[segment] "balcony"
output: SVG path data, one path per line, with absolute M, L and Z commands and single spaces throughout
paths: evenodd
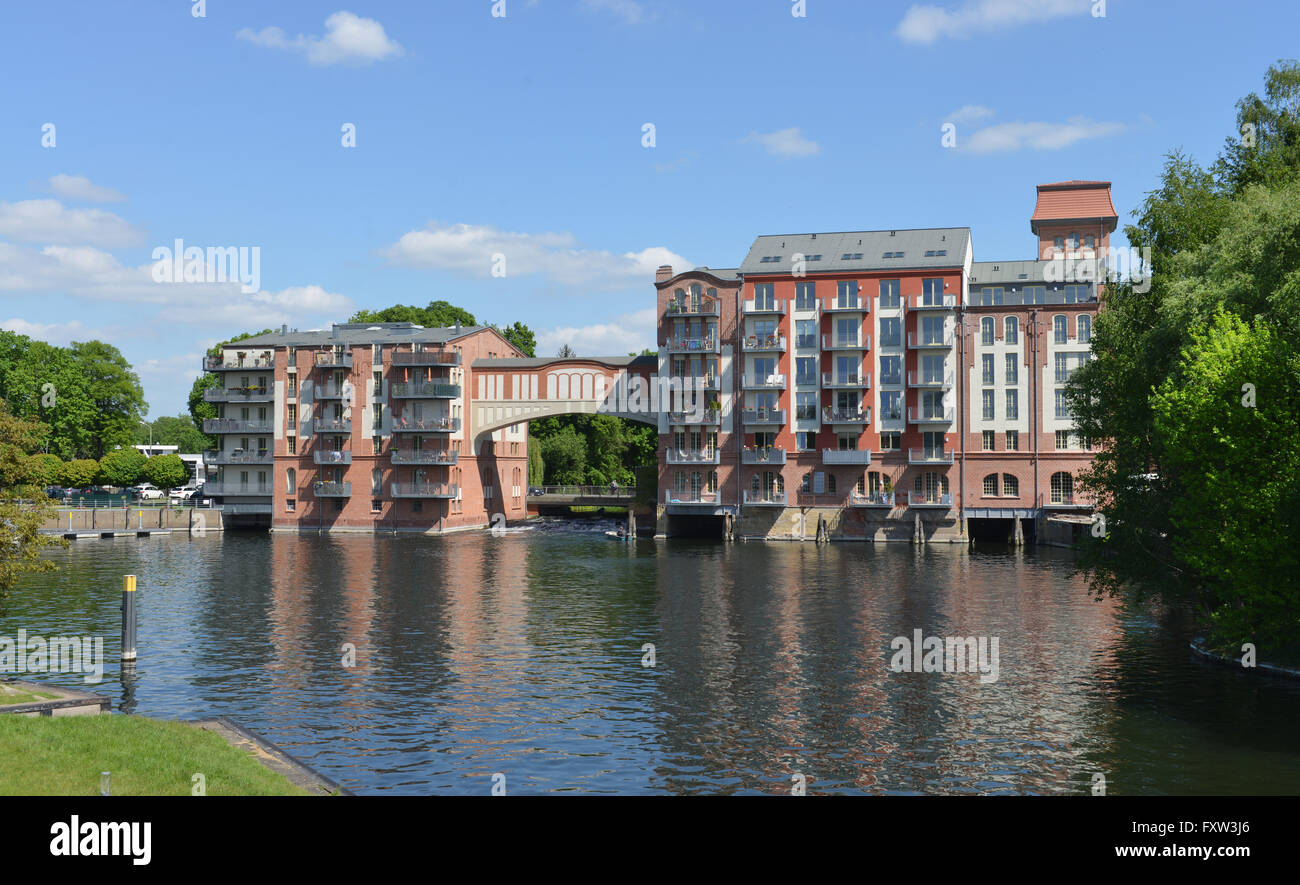
M 1045 496 L 1039 495 L 1040 507 L 1054 509 L 1092 510 L 1095 505 L 1086 502 L 1072 492 L 1054 491 Z
M 924 465 L 928 464 L 943 465 L 950 465 L 954 463 L 954 455 L 952 451 L 928 449 L 908 449 L 908 464 L 913 465 Z
M 865 299 L 854 298 L 841 300 L 838 296 L 823 308 L 828 312 L 835 313 L 865 313 L 869 312 L 869 301 Z
M 418 351 L 394 350 L 391 355 L 391 366 L 457 366 L 461 364 L 461 353 L 451 350 L 428 350 Z
M 746 488 L 743 494 L 743 504 L 750 506 L 763 506 L 782 507 L 786 506 L 787 496 L 785 491 L 768 490 L 755 492 Z
M 684 390 L 720 391 L 721 387 L 719 377 L 714 374 L 706 374 L 692 375 L 688 374 L 681 377 Z
M 825 407 L 823 411 L 823 423 L 832 424 L 855 424 L 864 425 L 870 423 L 871 409 L 842 409 L 834 407 Z
M 742 389 L 752 390 L 775 389 L 784 390 L 786 386 L 786 376 L 782 374 L 775 374 L 760 376 L 745 374 L 742 378 Z
M 902 406 L 894 408 L 883 408 L 878 420 L 881 422 L 902 422 L 904 415 Z
M 795 347 L 798 349 L 814 349 L 818 347 L 818 336 L 815 334 L 802 334 L 795 337 Z
M 666 304 L 664 314 L 670 316 L 709 316 L 716 317 L 720 316 L 720 302 L 716 299 L 701 298 L 697 301 L 691 301 L 681 302 L 671 298 Z
M 924 492 L 919 493 L 913 491 L 908 493 L 908 506 L 916 508 L 932 508 L 941 509 L 952 508 L 952 495 L 935 492 L 928 493 Z
M 748 335 L 744 337 L 744 349 L 748 352 L 783 352 L 788 348 L 785 335 L 774 334 L 766 336 Z
M 211 388 L 203 391 L 203 400 L 209 402 L 234 403 L 261 402 L 272 401 L 275 393 L 267 386 L 258 386 L 260 387 L 236 388 Z
M 346 396 L 351 398 L 353 391 L 353 386 L 349 383 L 337 384 L 332 381 L 313 384 L 311 389 L 311 393 L 314 399 L 341 399 Z
M 215 419 L 203 419 L 203 432 L 212 434 L 233 433 L 264 434 L 272 432 L 272 422 L 268 420 L 246 420 L 226 418 L 219 418 Z
M 907 345 L 909 349 L 950 349 L 954 346 L 955 340 L 953 335 L 949 329 L 942 337 L 928 336 L 919 336 L 914 333 L 909 333 L 907 337 Z
M 458 463 L 459 450 L 449 449 L 424 449 L 418 450 L 396 447 L 389 449 L 390 462 L 395 465 L 419 465 L 450 466 Z
M 329 351 L 314 353 L 314 368 L 336 369 L 340 368 L 351 369 L 353 365 L 353 358 L 350 352 Z
M 234 449 L 229 451 L 215 450 L 209 450 L 204 453 L 204 463 L 210 465 L 270 465 L 274 463 L 274 457 L 270 449 L 263 449 L 248 451 L 241 449 Z
M 351 498 L 351 482 L 331 482 L 317 481 L 313 483 L 313 495 L 318 498 Z
M 930 409 L 924 408 L 918 409 L 908 408 L 908 422 L 915 424 L 951 424 L 954 420 L 954 409 L 949 407 L 944 409 Z
M 822 453 L 822 464 L 827 465 L 869 465 L 871 461 L 871 450 L 846 450 L 824 449 Z
M 775 299 L 768 300 L 752 300 L 742 302 L 742 313 L 746 315 L 784 315 L 787 309 L 786 302 Z
M 881 374 L 880 383 L 883 386 L 901 386 L 903 382 L 903 373 L 900 371 L 895 373 Z
M 457 485 L 437 483 L 394 483 L 389 485 L 392 498 L 423 499 L 449 499 L 457 497 L 459 490 Z
M 350 465 L 352 462 L 352 452 L 348 450 L 333 450 L 316 448 L 313 452 L 313 461 L 318 465 Z
M 954 382 L 952 373 L 941 376 L 932 374 L 913 372 L 908 372 L 907 377 L 908 387 L 939 390 L 948 390 L 952 389 Z
M 442 382 L 397 382 L 390 385 L 390 397 L 396 399 L 423 399 L 446 398 L 460 398 L 462 391 L 461 385 Z
M 702 338 L 670 338 L 665 346 L 669 353 L 720 353 L 720 347 L 719 340 L 715 337 L 704 337 Z
M 269 496 L 273 494 L 273 489 L 271 483 L 242 482 L 234 481 L 209 481 L 204 484 L 202 491 L 202 497 L 229 496 Z
M 850 494 L 849 504 L 854 507 L 874 507 L 891 508 L 895 506 L 895 492 L 881 492 L 860 494 L 855 491 Z
M 847 336 L 833 335 L 822 335 L 823 350 L 871 350 L 871 335 L 862 336 L 852 335 Z
M 716 508 L 721 502 L 720 495 L 716 492 L 707 492 L 700 490 L 675 490 L 669 489 L 664 491 L 664 502 L 670 509 L 675 506 L 689 507 L 694 506 Z
M 203 362 L 203 370 L 212 372 L 261 369 L 262 370 L 273 370 L 274 366 L 273 358 L 266 356 L 255 358 L 246 357 L 242 359 L 233 355 L 225 355 L 220 357 L 204 357 Z
M 908 306 L 910 310 L 927 311 L 950 311 L 956 308 L 956 296 L 952 294 L 926 295 L 922 294 L 908 298 Z
M 747 447 L 742 450 L 741 460 L 742 464 L 751 465 L 762 465 L 766 464 L 783 465 L 787 462 L 787 452 L 784 448 L 770 447 L 761 448 L 755 447 Z
M 678 411 L 669 413 L 670 424 L 695 425 L 716 424 L 720 423 L 720 413 L 716 410 L 702 410 L 698 411 Z
M 313 432 L 319 434 L 351 434 L 352 430 L 352 421 L 349 419 L 335 418 L 317 418 L 312 423 Z
M 443 433 L 458 432 L 461 428 L 461 419 L 442 416 L 430 416 L 418 418 L 394 415 L 392 421 L 392 432 L 397 433 Z
M 720 464 L 720 453 L 719 449 L 685 450 L 669 448 L 667 452 L 667 463 L 671 465 Z
M 822 387 L 829 389 L 869 389 L 871 385 L 871 373 L 852 374 L 822 373 Z
M 787 411 L 782 409 L 745 409 L 742 413 L 742 425 L 785 425 L 787 417 Z

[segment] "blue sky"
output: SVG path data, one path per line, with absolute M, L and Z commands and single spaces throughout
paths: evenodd
M 794 0 L 505 0 L 505 17 L 493 17 L 494 0 L 263 2 L 205 0 L 198 18 L 193 0 L 50 3 L 6 4 L 0 14 L 0 326 L 57 343 L 98 337 L 116 344 L 139 371 L 153 415 L 181 413 L 203 349 L 226 336 L 285 323 L 304 330 L 343 320 L 356 309 L 446 299 L 488 322 L 530 324 L 545 355 L 567 342 L 586 355 L 622 353 L 653 344 L 653 269 L 657 264 L 735 266 L 760 233 L 970 225 L 977 259 L 1033 257 L 1029 220 L 1036 183 L 1074 178 L 1110 179 L 1122 224 L 1155 182 L 1163 153 L 1176 146 L 1209 161 L 1234 127 L 1234 101 L 1261 86 L 1268 64 L 1296 54 L 1300 4 L 1109 0 L 1098 18 L 1094 0 L 936 0 L 925 2 L 806 0 L 800 17 Z M 259 248 L 260 289 L 244 294 L 238 284 L 155 282 L 152 251 L 179 238 L 188 246 Z M 956 124 L 957 148 L 940 143 L 945 122 Z M 505 277 L 492 276 L 493 254 L 505 255 Z M 341 145 L 346 123 L 355 125 L 355 148 Z M 654 125 L 654 147 L 643 146 L 646 123 Z

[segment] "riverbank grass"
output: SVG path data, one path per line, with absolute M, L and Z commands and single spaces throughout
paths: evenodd
M 50 693 L 30 691 L 0 682 L 0 706 L 26 704 L 55 699 L 57 695 Z
M 112 795 L 192 795 L 193 775 L 203 774 L 207 795 L 308 795 L 305 791 L 230 744 L 218 734 L 184 723 L 120 715 L 50 717 L 0 716 L 0 791 L 0 795 L 99 795 L 101 772 L 110 771 Z

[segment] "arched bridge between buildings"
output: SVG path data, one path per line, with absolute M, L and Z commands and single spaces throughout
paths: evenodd
M 469 411 L 470 435 L 476 447 L 484 435 L 519 423 L 568 414 L 605 414 L 659 426 L 658 396 L 636 395 L 636 388 L 647 393 L 654 387 L 658 363 L 656 356 L 635 357 L 583 358 L 493 358 L 476 360 L 472 363 L 474 383 Z

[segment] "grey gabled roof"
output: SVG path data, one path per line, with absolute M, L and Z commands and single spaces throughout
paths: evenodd
M 275 332 L 246 339 L 225 346 L 226 349 L 289 346 L 305 347 L 335 345 L 396 344 L 413 342 L 424 343 L 443 343 L 475 333 L 489 327 L 480 325 L 459 327 L 423 328 L 408 322 L 394 323 L 374 323 L 336 324 L 329 328 L 319 330 Z
M 756 238 L 739 270 L 746 275 L 790 273 L 792 269 L 792 256 L 800 252 L 806 257 L 820 255 L 821 260 L 806 260 L 806 272 L 810 274 L 846 271 L 962 267 L 970 247 L 970 227 L 925 229 L 767 235 Z M 904 253 L 901 258 L 884 258 L 885 253 Z M 942 251 L 947 254 L 926 256 L 926 251 Z M 761 261 L 765 257 L 779 257 L 777 261 Z
M 973 262 L 969 282 L 972 287 L 979 285 L 1044 283 L 1046 268 L 1052 262 L 1029 260 L 1014 260 L 1010 261 Z

